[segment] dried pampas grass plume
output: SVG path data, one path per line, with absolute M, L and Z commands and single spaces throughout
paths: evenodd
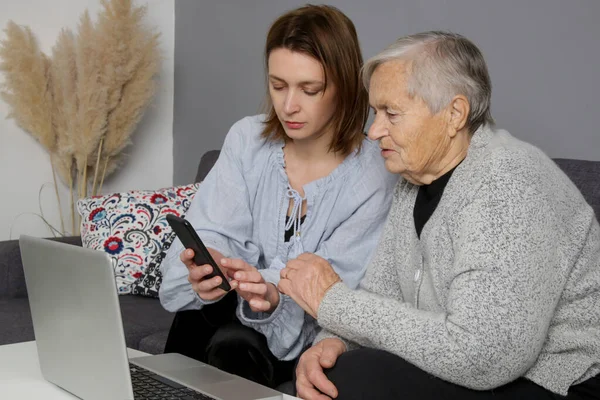
M 12 110 L 8 116 L 15 119 L 17 125 L 32 135 L 44 148 L 50 152 L 54 151 L 56 144 L 56 137 L 52 125 L 52 97 L 49 88 L 50 70 L 50 61 L 40 50 L 33 34 L 29 27 L 21 27 L 9 20 L 5 31 L 7 38 L 0 42 L 0 69 L 4 74 L 5 81 L 2 87 L 1 96 L 8 104 Z
M 77 74 L 75 52 L 75 37 L 71 30 L 62 29 L 56 43 L 52 50 L 52 63 L 50 71 L 53 102 L 53 125 L 56 135 L 56 155 L 58 160 L 57 168 L 61 177 L 66 184 L 70 184 L 72 180 L 72 171 L 74 159 L 74 139 L 77 134 L 77 111 L 78 107 L 76 89 Z
M 56 134 L 53 124 L 53 102 L 51 88 L 51 61 L 39 48 L 36 40 L 30 28 L 19 26 L 10 20 L 5 31 L 7 39 L 0 42 L 0 69 L 4 74 L 5 80 L 0 94 L 12 110 L 8 117 L 14 118 L 18 126 L 32 135 L 50 154 L 55 191 L 58 203 L 62 231 L 64 231 L 64 220 L 62 214 L 62 208 L 57 188 L 53 154 L 56 150 L 57 142 Z
M 76 161 L 74 157 L 75 149 L 74 143 L 78 130 L 77 120 L 78 100 L 76 90 L 77 75 L 76 52 L 76 37 L 70 29 L 62 29 L 52 50 L 51 83 L 53 102 L 53 126 L 56 133 L 56 150 L 54 158 L 54 164 L 58 174 L 69 188 L 69 196 L 72 226 L 72 232 L 75 232 L 75 216 L 73 192 L 76 178 Z
M 119 105 L 109 114 L 107 135 L 105 139 L 104 176 L 108 176 L 115 168 L 110 166 L 110 160 L 115 160 L 131 142 L 130 138 L 135 128 L 141 119 L 145 110 L 153 98 L 156 88 L 154 77 L 158 74 L 160 57 L 158 50 L 158 34 L 153 34 L 145 37 L 136 39 L 136 43 L 139 47 L 138 53 L 142 55 L 138 62 L 130 80 L 123 87 Z
M 158 35 L 142 24 L 147 11 L 145 6 L 133 7 L 131 0 L 102 0 L 104 10 L 99 14 L 97 30 L 106 33 L 98 38 L 99 47 L 103 49 L 105 70 L 102 76 L 104 82 L 109 89 L 108 96 L 108 127 L 101 147 L 96 155 L 97 159 L 95 181 L 99 178 L 101 187 L 103 182 L 119 165 L 117 158 L 122 158 L 124 149 L 131 144 L 131 137 L 155 91 L 155 76 L 159 73 L 160 61 Z M 95 184 L 92 193 L 97 193 Z
M 88 166 L 93 165 L 94 160 L 93 155 L 96 151 L 106 131 L 107 125 L 107 100 L 109 88 L 102 81 L 102 67 L 101 52 L 97 43 L 99 33 L 95 28 L 87 10 L 80 19 L 76 49 L 77 88 L 78 108 L 76 117 L 78 132 L 74 139 L 74 157 L 76 161 L 78 170 L 81 174 L 78 178 L 81 184 L 79 193 L 80 197 L 86 197 L 88 186 Z

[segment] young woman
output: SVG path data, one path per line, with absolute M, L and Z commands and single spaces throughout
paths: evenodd
M 351 21 L 338 9 L 328 6 L 306 6 L 284 14 L 273 23 L 267 35 L 265 54 L 269 105 L 268 114 L 244 118 L 233 125 L 225 140 L 219 159 L 202 184 L 186 216 L 230 279 L 233 290 L 228 294 L 218 288 L 221 278 L 202 279 L 212 271 L 210 266 L 193 264 L 193 250 L 183 248 L 179 241 L 174 243 L 162 265 L 163 278 L 160 296 L 164 308 L 177 313 L 164 352 L 177 352 L 272 387 L 291 379 L 295 359 L 311 344 L 318 328 L 315 321 L 290 298 L 277 292 L 278 275 L 288 261 L 304 253 L 313 253 L 328 260 L 348 287 L 355 288 L 376 245 L 391 202 L 391 194 L 397 178 L 386 171 L 378 146 L 365 137 L 364 128 L 368 114 L 368 98 L 359 78 L 362 58 L 355 29 Z

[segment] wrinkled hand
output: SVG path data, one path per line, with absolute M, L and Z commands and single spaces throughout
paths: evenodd
M 249 303 L 251 309 L 256 312 L 273 312 L 279 303 L 279 293 L 274 284 L 266 282 L 258 270 L 241 259 L 222 258 L 221 263 L 228 271 L 230 275 L 238 284 L 236 291 L 241 297 Z
M 180 255 L 181 261 L 185 264 L 189 271 L 188 280 L 191 284 L 193 289 L 198 295 L 202 299 L 206 301 L 212 301 L 218 299 L 227 293 L 218 286 L 222 283 L 222 279 L 218 276 L 209 279 L 205 279 L 206 276 L 213 272 L 213 268 L 211 265 L 207 264 L 199 266 L 195 264 L 193 260 L 194 256 L 194 251 L 191 249 L 185 249 Z M 222 258 L 221 254 L 215 250 L 209 248 L 208 251 L 215 260 Z M 237 286 L 237 282 L 233 281 L 229 281 L 231 287 L 234 288 Z
M 340 339 L 330 338 L 321 341 L 302 354 L 296 369 L 296 382 L 297 396 L 303 399 L 310 400 L 329 400 L 337 397 L 338 393 L 336 387 L 326 376 L 322 370 L 332 368 L 341 354 L 346 351 L 346 347 Z
M 341 279 L 326 260 L 321 257 L 311 253 L 303 253 L 296 259 L 288 261 L 285 268 L 280 271 L 281 280 L 278 285 L 278 289 L 283 293 L 289 296 L 310 315 L 317 319 L 317 312 L 320 304 L 328 289 L 334 284 L 342 280 Z

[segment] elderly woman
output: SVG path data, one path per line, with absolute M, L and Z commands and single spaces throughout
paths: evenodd
M 324 327 L 312 346 L 301 358 L 296 371 L 298 396 L 308 399 L 517 399 L 591 399 L 600 396 L 600 228 L 594 213 L 575 186 L 542 151 L 511 136 L 507 131 L 493 129 L 490 111 L 491 84 L 485 62 L 478 48 L 466 38 L 452 33 L 428 32 L 400 39 L 364 66 L 364 81 L 376 116 L 368 136 L 379 141 L 387 170 L 401 175 L 378 249 L 358 290 L 350 290 L 324 259 L 305 253 L 282 269 L 279 289 L 292 298 Z

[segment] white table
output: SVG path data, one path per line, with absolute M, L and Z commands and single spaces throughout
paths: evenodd
M 41 399 L 48 400 L 61 400 L 76 399 L 78 398 L 48 382 L 42 376 L 39 365 L 36 345 L 34 341 L 22 343 L 0 346 L 0 397 L 4 400 L 37 400 Z M 145 356 L 149 354 L 128 348 L 128 353 L 130 358 Z M 284 395 L 284 400 L 291 400 L 296 398 L 292 396 Z

